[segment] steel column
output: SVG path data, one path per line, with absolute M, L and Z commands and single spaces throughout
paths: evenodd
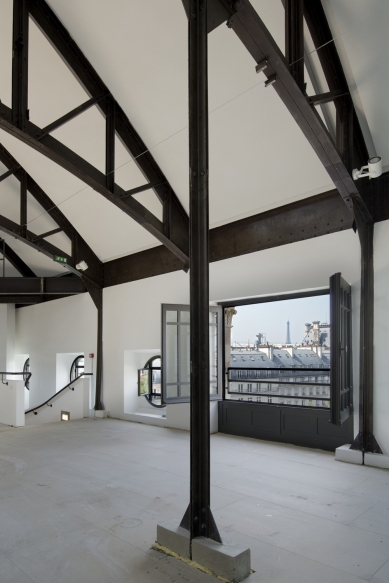
M 26 4 L 26 0 L 14 0 L 13 5 L 13 46 L 12 69 L 12 111 L 13 123 L 20 129 L 24 130 L 26 122 L 28 118 L 28 56 L 29 18 Z
M 94 410 L 104 410 L 104 406 L 102 402 L 102 372 L 103 350 L 103 289 L 92 282 L 84 278 L 84 283 L 97 309 L 97 351 L 96 374 L 95 399 L 95 403 Z
M 354 201 L 354 211 L 361 247 L 361 296 L 360 319 L 360 343 L 359 408 L 359 433 L 350 448 L 373 453 L 383 453 L 373 434 L 373 369 L 374 347 L 374 269 L 373 258 L 374 224 L 366 223 L 359 208 Z
M 96 374 L 95 406 L 95 410 L 103 410 L 104 406 L 102 402 L 102 371 L 103 349 L 103 290 L 99 289 L 98 293 L 99 299 L 97 309 L 97 314 L 98 318 L 97 325 L 97 351 Z
M 210 436 L 209 385 L 210 372 L 209 367 L 209 212 L 208 189 L 209 174 L 208 167 L 208 68 L 207 41 L 207 0 L 190 0 L 189 7 L 189 151 L 190 173 L 190 341 L 191 367 L 190 480 L 190 504 L 181 525 L 189 530 L 191 539 L 201 536 L 222 542 L 210 509 Z
M 304 47 L 303 24 L 303 13 L 304 9 L 303 0 L 285 0 L 285 57 L 290 66 L 290 72 L 300 89 L 305 93 L 304 74 Z

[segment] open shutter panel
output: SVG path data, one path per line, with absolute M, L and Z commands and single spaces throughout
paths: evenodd
M 330 277 L 330 307 L 331 327 L 330 331 L 331 347 L 331 370 L 330 374 L 331 394 L 331 423 L 337 426 L 341 426 L 344 422 L 352 413 L 352 361 L 351 338 L 351 286 L 342 278 L 340 272 Z

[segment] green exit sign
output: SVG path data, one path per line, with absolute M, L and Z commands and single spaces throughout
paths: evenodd
M 54 261 L 61 263 L 67 263 L 67 258 L 56 255 L 54 257 Z

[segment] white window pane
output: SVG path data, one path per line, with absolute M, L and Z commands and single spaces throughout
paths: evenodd
M 177 397 L 178 395 L 178 389 L 177 385 L 168 385 L 166 388 L 167 393 L 167 397 L 170 398 Z
M 177 322 L 178 315 L 177 311 L 166 311 L 166 322 Z
M 177 370 L 177 326 L 173 325 L 167 325 L 166 328 L 166 383 L 173 383 L 178 381 Z
M 190 382 L 190 329 L 189 325 L 180 325 L 179 337 L 180 339 L 179 344 L 180 366 L 180 383 Z

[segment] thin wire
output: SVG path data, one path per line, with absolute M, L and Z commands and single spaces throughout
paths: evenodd
M 107 176 L 116 171 L 131 163 L 135 163 L 137 159 L 146 154 L 177 135 L 188 129 L 188 124 L 155 144 L 149 148 L 120 165 L 116 167 L 104 176 Z M 260 86 L 265 84 L 267 80 L 266 79 L 243 91 L 227 101 L 218 106 L 209 112 L 209 116 L 247 93 Z M 28 225 L 42 216 L 57 208 L 78 194 L 92 187 L 88 185 L 85 186 L 49 209 L 38 215 L 26 223 L 24 226 Z M 306 56 L 312 55 L 331 43 L 338 39 L 351 30 L 355 30 L 349 28 L 340 34 L 319 46 L 306 54 L 302 57 L 294 61 L 288 65 L 290 67 L 301 60 L 305 60 Z M 373 13 L 370 17 L 358 23 L 358 26 L 377 16 Z

